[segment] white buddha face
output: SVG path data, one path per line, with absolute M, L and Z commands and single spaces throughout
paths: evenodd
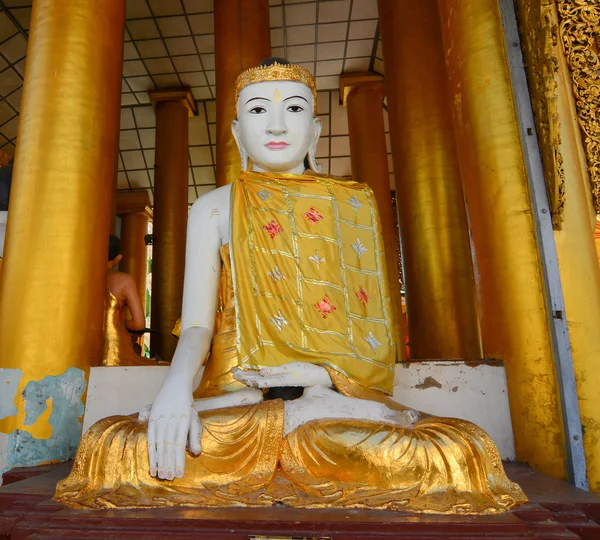
M 243 160 L 252 159 L 252 170 L 301 174 L 305 171 L 304 159 L 312 150 L 313 154 L 321 131 L 321 121 L 313 115 L 314 107 L 313 95 L 311 89 L 302 83 L 290 81 L 269 81 L 249 85 L 240 92 L 238 103 L 238 120 L 233 122 L 232 129 Z

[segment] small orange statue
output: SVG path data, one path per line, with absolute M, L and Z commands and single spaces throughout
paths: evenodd
M 143 309 L 136 284 L 132 276 L 126 273 L 114 270 L 122 257 L 120 253 L 120 241 L 117 236 L 111 235 L 109 246 L 107 284 L 105 307 L 103 366 L 118 366 L 157 365 L 154 361 L 141 356 L 134 351 L 132 337 L 129 331 L 141 331 L 145 329 L 145 321 Z M 129 312 L 131 319 L 126 317 Z

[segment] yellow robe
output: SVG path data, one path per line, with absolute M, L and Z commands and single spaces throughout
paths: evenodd
M 506 478 L 497 448 L 487 434 L 467 421 L 442 418 L 424 418 L 411 429 L 362 420 L 321 420 L 309 422 L 283 437 L 284 403 L 278 399 L 254 405 L 199 413 L 203 427 L 201 456 L 186 455 L 185 478 L 165 481 L 150 477 L 147 450 L 146 425 L 138 422 L 135 417 L 111 417 L 98 422 L 83 436 L 71 475 L 57 486 L 56 499 L 75 508 L 189 506 L 269 506 L 278 503 L 301 508 L 337 507 L 399 510 L 432 513 L 500 513 L 527 501 L 521 489 Z M 219 314 L 212 348 L 197 397 L 220 395 L 242 386 L 230 376 L 231 367 L 238 365 L 235 297 L 228 245 L 221 247 L 222 269 Z M 380 391 L 370 389 L 345 375 L 332 363 L 327 368 L 338 391 L 347 396 L 380 401 L 398 410 L 405 409 Z
M 329 366 L 366 387 L 388 393 L 392 393 L 397 342 L 387 276 L 383 241 L 375 198 L 369 186 L 350 181 L 310 175 L 281 175 L 245 172 L 232 186 L 232 263 L 237 315 L 237 349 L 241 368 L 257 369 L 298 361 Z

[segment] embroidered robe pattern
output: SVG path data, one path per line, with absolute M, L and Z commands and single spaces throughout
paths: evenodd
M 294 361 L 310 362 L 331 367 L 366 387 L 388 393 L 392 392 L 396 342 L 379 218 L 374 196 L 368 186 L 354 182 L 308 175 L 301 176 L 246 172 L 232 186 L 232 217 L 232 261 L 237 312 L 237 347 L 240 366 L 247 369 L 277 366 Z M 273 279 L 273 267 L 287 279 Z M 366 296 L 355 294 L 360 289 L 369 291 L 368 301 Z M 273 324 L 282 317 L 288 324 Z

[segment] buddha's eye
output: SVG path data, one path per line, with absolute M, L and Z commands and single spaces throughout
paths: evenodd
M 287 109 L 289 112 L 296 113 L 302 112 L 304 109 L 304 108 L 298 105 L 290 105 Z
M 248 111 L 252 114 L 262 114 L 266 113 L 266 108 L 265 108 L 261 106 L 256 106 L 251 109 Z

